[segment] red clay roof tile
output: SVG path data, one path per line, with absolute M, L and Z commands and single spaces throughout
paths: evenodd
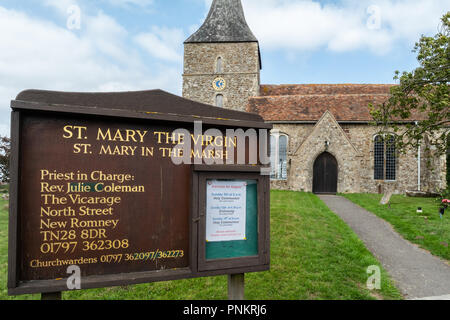
M 298 95 L 323 94 L 389 94 L 391 87 L 396 86 L 391 84 L 292 84 L 288 85 L 260 85 L 260 96 Z
M 247 109 L 248 112 L 255 113 L 263 117 L 265 121 L 318 121 L 323 114 L 328 110 L 333 114 L 338 122 L 350 121 L 368 122 L 373 121 L 368 109 L 369 103 L 380 104 L 384 102 L 389 98 L 390 90 L 394 85 L 386 84 L 304 84 L 302 85 L 261 85 L 260 97 L 250 97 Z
M 389 95 L 359 94 L 350 94 L 346 95 L 301 95 L 279 96 L 253 97 L 249 99 L 248 112 L 256 113 L 263 117 L 265 121 L 317 121 L 328 110 L 334 115 L 337 121 L 373 121 L 368 109 L 369 103 L 382 103 L 388 99 Z

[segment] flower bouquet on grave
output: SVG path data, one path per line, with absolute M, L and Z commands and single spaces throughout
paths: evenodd
M 439 211 L 441 219 L 442 219 L 444 214 L 445 214 L 445 211 L 448 207 L 450 203 L 450 200 L 448 199 L 443 199 L 441 202 L 441 204 L 440 211 Z

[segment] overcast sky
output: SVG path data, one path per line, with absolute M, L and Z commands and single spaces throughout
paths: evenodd
M 212 0 L 0 0 L 0 133 L 9 135 L 10 101 L 21 91 L 29 88 L 70 91 L 111 91 L 161 89 L 180 95 L 182 82 L 183 41 L 199 27 L 205 18 Z M 261 79 L 264 84 L 297 83 L 393 83 L 394 70 L 411 70 L 417 66 L 415 55 L 411 50 L 421 34 L 434 35 L 437 31 L 440 17 L 450 9 L 450 0 L 358 0 L 242 0 L 248 24 L 260 42 L 263 67 Z

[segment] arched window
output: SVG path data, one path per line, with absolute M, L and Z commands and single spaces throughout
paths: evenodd
M 397 158 L 395 142 L 395 136 L 390 134 L 386 135 L 379 135 L 375 136 L 374 141 L 374 180 L 387 180 L 392 181 L 396 180 L 396 170 Z
M 376 180 L 384 180 L 384 157 L 385 159 L 384 152 L 384 141 L 383 136 L 379 135 L 375 137 L 374 142 L 374 178 Z
M 216 61 L 216 73 L 223 73 L 223 59 L 220 57 L 218 57 Z
M 276 180 L 287 180 L 288 176 L 287 172 L 288 170 L 288 136 L 275 131 L 271 136 L 271 151 L 270 155 L 271 159 L 271 179 Z
M 276 143 L 277 145 L 277 140 L 275 136 L 276 135 L 271 135 L 270 138 L 270 154 L 271 172 L 271 179 L 276 179 L 276 157 L 277 151 L 276 153 L 277 148 Z
M 390 135 L 386 137 L 386 174 L 385 179 L 388 180 L 396 180 L 396 152 L 395 137 L 394 135 Z
M 286 135 L 280 135 L 279 140 L 278 160 L 279 166 L 278 165 L 279 175 L 280 179 L 285 180 L 287 179 L 287 157 L 288 139 Z
M 215 98 L 215 104 L 217 107 L 221 107 L 222 109 L 223 105 L 223 98 L 224 98 L 222 94 L 217 94 Z

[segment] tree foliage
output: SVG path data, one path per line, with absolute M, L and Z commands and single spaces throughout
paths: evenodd
M 444 154 L 447 150 L 447 138 L 449 138 L 450 114 L 449 86 L 450 78 L 450 11 L 441 18 L 441 23 L 437 34 L 432 37 L 422 36 L 415 46 L 413 52 L 417 53 L 417 59 L 420 66 L 411 72 L 402 72 L 396 71 L 394 79 L 400 82 L 398 86 L 392 87 L 390 97 L 385 103 L 378 105 L 370 105 L 371 113 L 376 123 L 383 132 L 395 132 L 398 138 L 396 142 L 398 150 L 405 151 L 410 147 L 417 148 L 423 140 L 427 140 L 427 145 L 439 154 Z M 417 119 L 417 123 L 410 122 Z
M 3 182 L 9 182 L 10 174 L 10 151 L 11 143 L 10 138 L 6 137 L 1 137 L 0 135 L 0 181 Z

